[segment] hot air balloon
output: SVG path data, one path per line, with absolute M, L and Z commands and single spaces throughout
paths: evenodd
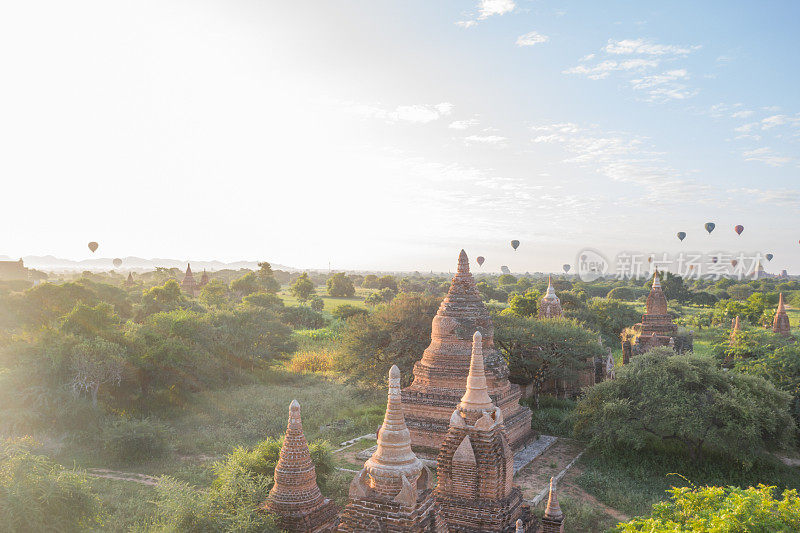
M 567 264 L 563 264 L 565 265 L 562 265 L 562 269 L 563 269 L 565 273 L 568 273 L 571 268 L 571 265 Z
M 735 229 L 735 231 L 739 236 L 744 230 L 744 226 L 742 225 L 736 225 L 734 229 Z
M 93 241 L 88 243 L 88 247 L 93 254 L 99 247 L 98 243 Z
M 731 263 L 733 267 L 736 267 L 738 263 L 739 262 L 735 259 L 731 260 Z
M 715 223 L 711 222 L 707 222 L 704 226 L 706 230 L 709 234 L 711 234 L 715 228 Z
M 512 240 L 511 243 L 512 248 L 516 251 L 520 244 L 520 241 L 515 239 L 516 240 Z
M 712 257 L 712 263 L 716 264 L 718 261 L 718 257 L 714 256 L 716 257 Z
M 768 261 L 771 261 L 774 256 L 772 253 L 768 253 L 767 255 L 766 253 L 766 257 Z
M 686 232 L 685 232 L 682 231 L 677 233 L 677 237 L 678 237 L 680 241 L 683 241 L 687 235 Z
M 122 259 L 118 258 L 114 258 L 116 259 L 113 259 L 113 265 L 117 268 L 119 268 L 122 264 L 123 263 Z
M 482 266 L 485 260 L 486 259 L 482 256 L 478 256 L 476 259 L 477 262 L 479 266 Z

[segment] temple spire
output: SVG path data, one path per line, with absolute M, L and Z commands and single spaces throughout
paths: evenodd
M 468 257 L 464 249 L 462 249 L 459 254 L 457 272 L 459 274 L 466 274 L 470 272 L 469 263 Z
M 563 517 L 563 514 L 558 503 L 556 488 L 556 481 L 554 477 L 551 477 L 550 481 L 548 501 L 544 516 L 548 518 L 557 520 Z
M 482 350 L 482 334 L 477 330 L 473 335 L 472 354 L 469 373 L 467 380 L 466 390 L 459 405 L 460 410 L 479 412 L 486 410 L 493 410 L 494 406 L 488 392 L 484 367 L 484 360 Z
M 653 289 L 661 289 L 660 279 L 659 277 L 657 267 L 654 272 L 654 274 L 652 286 Z
M 389 383 L 387 405 L 384 421 L 378 432 L 376 449 L 372 456 L 365 464 L 365 469 L 370 475 L 371 481 L 370 486 L 378 492 L 385 494 L 397 495 L 403 487 L 403 479 L 407 479 L 406 483 L 415 483 L 422 469 L 422 463 L 412 451 L 410 433 L 406 425 L 403 411 L 400 386 L 400 369 L 394 364 L 389 371 Z
M 786 312 L 783 295 L 782 291 L 779 295 L 779 301 L 778 305 L 777 312 L 780 313 Z

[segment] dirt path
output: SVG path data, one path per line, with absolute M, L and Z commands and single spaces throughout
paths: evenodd
M 583 446 L 579 443 L 570 439 L 558 438 L 560 439 L 541 455 L 535 459 L 515 476 L 515 482 L 520 485 L 525 499 L 531 500 L 548 487 L 550 478 L 557 475 L 579 454 L 583 451 Z M 558 484 L 558 495 L 566 495 L 575 500 L 582 501 L 598 509 L 618 521 L 627 521 L 629 518 L 621 512 L 602 503 L 579 487 L 576 482 L 577 477 L 582 473 L 582 468 L 576 463 L 566 473 Z
M 86 474 L 91 477 L 110 479 L 114 480 L 132 482 L 150 486 L 155 486 L 159 483 L 159 479 L 155 477 L 143 474 L 123 472 L 105 469 L 88 469 Z

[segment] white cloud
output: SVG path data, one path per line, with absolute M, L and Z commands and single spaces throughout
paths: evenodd
M 475 143 L 493 145 L 498 145 L 504 143 L 508 140 L 506 137 L 495 135 L 471 135 L 464 138 L 465 142 L 470 143 Z
M 620 71 L 634 71 L 657 67 L 659 62 L 657 60 L 639 59 L 631 59 L 623 61 L 607 60 L 592 66 L 580 65 L 564 70 L 563 73 L 585 75 L 591 79 L 597 80 L 607 78 L 611 72 Z
M 519 47 L 526 46 L 532 46 L 541 43 L 547 42 L 550 38 L 535 31 L 530 32 L 525 34 L 518 37 L 516 43 Z
M 480 0 L 479 7 L 479 16 L 478 18 L 482 20 L 495 15 L 502 15 L 513 11 L 516 6 L 514 0 Z
M 461 130 L 465 130 L 473 126 L 479 125 L 477 119 L 466 119 L 464 120 L 460 120 L 450 123 L 448 127 L 451 129 Z
M 740 110 L 742 111 L 737 111 L 731 114 L 731 118 L 746 118 L 752 115 L 753 114 L 753 110 Z
M 757 149 L 744 151 L 742 155 L 746 161 L 752 161 L 761 162 L 774 167 L 782 166 L 785 164 L 792 162 L 792 158 L 778 155 L 770 147 L 763 147 Z
M 374 104 L 346 103 L 342 104 L 345 109 L 354 114 L 367 118 L 371 118 L 385 121 L 391 123 L 395 123 L 401 121 L 415 123 L 427 123 L 435 121 L 451 113 L 454 105 L 448 102 L 445 102 L 433 105 L 428 105 L 418 104 L 397 106 L 393 111 Z
M 800 191 L 787 189 L 782 189 L 778 190 L 772 189 L 740 188 L 726 191 L 735 194 L 740 194 L 747 195 L 750 199 L 760 203 L 766 203 L 772 205 L 776 205 L 788 207 L 800 208 Z
M 477 25 L 477 21 L 473 20 L 461 20 L 463 21 L 458 21 L 454 23 L 458 26 L 466 29 L 471 28 Z
M 700 45 L 690 46 L 663 45 L 650 42 L 640 38 L 639 39 L 609 40 L 607 45 L 603 49 L 606 53 L 617 55 L 633 55 L 670 56 L 684 56 L 700 48 Z
M 777 126 L 788 125 L 795 127 L 800 125 L 800 117 L 790 117 L 786 115 L 772 115 L 761 120 L 761 126 L 763 130 L 770 129 Z
M 648 75 L 641 78 L 630 80 L 634 90 L 644 90 L 648 95 L 648 100 L 652 101 L 675 100 L 682 100 L 696 95 L 699 91 L 690 88 L 684 83 L 680 82 L 689 78 L 688 72 L 684 69 L 677 69 L 654 75 Z

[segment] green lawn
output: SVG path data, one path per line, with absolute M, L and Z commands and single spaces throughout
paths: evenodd
M 364 298 L 374 291 L 367 289 L 357 288 L 355 296 L 350 298 L 340 297 L 332 297 L 328 295 L 324 287 L 317 287 L 315 293 L 323 299 L 324 305 L 324 311 L 330 313 L 337 307 L 343 304 L 347 304 L 362 308 L 366 308 L 367 306 L 364 301 Z M 284 287 L 279 291 L 278 295 L 283 300 L 285 305 L 290 306 L 300 305 L 300 302 L 293 296 L 289 292 L 288 288 Z

